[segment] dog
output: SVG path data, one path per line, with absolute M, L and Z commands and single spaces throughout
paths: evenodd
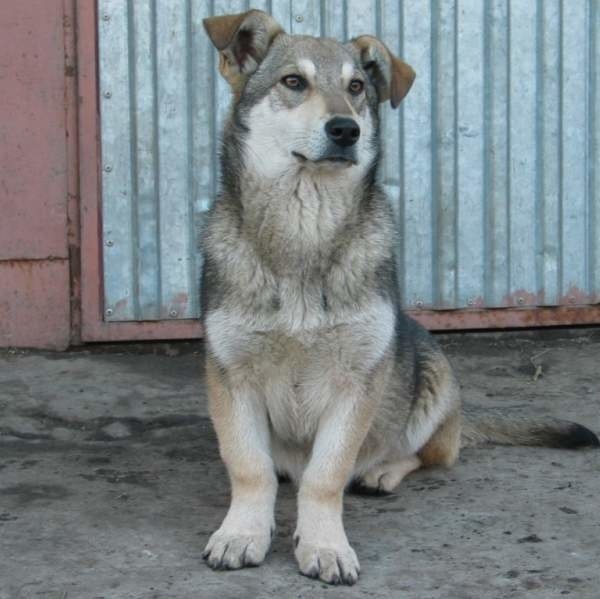
M 219 54 L 219 71 L 232 87 L 232 107 L 223 133 L 221 153 L 222 189 L 208 216 L 203 236 L 202 313 L 207 347 L 206 370 L 210 413 L 231 483 L 231 505 L 220 528 L 211 537 L 202 556 L 213 569 L 234 569 L 259 565 L 266 557 L 273 533 L 278 474 L 287 476 L 298 485 L 297 527 L 293 536 L 300 573 L 333 584 L 355 584 L 359 575 L 359 561 L 347 538 L 342 521 L 343 494 L 351 482 L 372 493 L 392 492 L 406 475 L 421 467 L 453 465 L 462 445 L 486 442 L 571 447 L 600 444 L 597 437 L 585 427 L 565 421 L 520 419 L 497 412 L 461 409 L 459 389 L 449 362 L 429 333 L 400 310 L 394 254 L 396 235 L 392 211 L 377 179 L 380 148 L 379 104 L 389 101 L 396 108 L 411 88 L 416 73 L 375 37 L 364 35 L 343 44 L 331 39 L 288 35 L 272 17 L 257 9 L 245 13 L 207 18 L 203 26 Z

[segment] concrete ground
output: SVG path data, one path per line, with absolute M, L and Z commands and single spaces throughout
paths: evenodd
M 307 598 L 400 597 L 407 599 L 599 598 L 600 594 L 600 451 L 489 447 L 465 450 L 455 469 L 420 471 L 403 482 L 396 494 L 381 498 L 350 496 L 345 501 L 345 521 L 349 537 L 361 560 L 362 574 L 357 586 L 334 588 L 298 575 L 292 552 L 295 506 L 293 489 L 288 483 L 280 488 L 277 510 L 277 530 L 272 550 L 263 567 L 233 572 L 212 572 L 199 558 L 210 532 L 218 526 L 228 504 L 228 485 L 209 420 L 201 376 L 201 343 L 102 347 L 58 354 L 11 351 L 0 353 L 0 598 L 86 599 L 197 598 Z M 600 331 L 491 335 L 449 335 L 441 339 L 456 368 L 466 401 L 489 405 L 502 405 L 578 420 L 600 433 Z

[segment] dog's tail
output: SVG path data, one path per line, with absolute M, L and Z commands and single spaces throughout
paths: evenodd
M 463 406 L 463 416 L 461 447 L 467 447 L 485 444 L 534 446 L 573 449 L 585 447 L 600 447 L 600 440 L 596 434 L 582 425 L 569 421 L 542 416 L 534 416 L 528 415 L 517 409 L 487 408 L 482 408 L 474 406 Z

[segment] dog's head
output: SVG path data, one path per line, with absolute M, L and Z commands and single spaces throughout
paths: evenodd
M 278 176 L 287 171 L 301 167 L 320 169 L 334 169 L 359 165 L 362 170 L 368 168 L 376 154 L 377 119 L 378 104 L 389 100 L 395 109 L 410 89 L 415 76 L 411 67 L 393 55 L 383 43 L 374 37 L 365 35 L 344 44 L 331 39 L 287 35 L 274 19 L 263 11 L 251 10 L 245 13 L 204 19 L 204 26 L 210 38 L 220 53 L 220 72 L 232 87 L 238 117 L 249 132 L 246 142 L 249 158 L 264 175 Z

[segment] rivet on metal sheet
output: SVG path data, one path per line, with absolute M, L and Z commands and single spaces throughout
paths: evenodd
M 105 98 L 110 99 L 112 97 L 112 93 L 109 91 L 105 91 L 103 95 L 104 95 Z
M 177 315 L 177 311 L 175 310 L 171 310 L 169 313 L 170 316 L 172 317 L 176 317 Z
M 104 168 L 105 172 L 111 172 L 112 170 L 112 166 L 110 165 L 106 165 Z
M 417 308 L 422 308 L 424 304 L 423 300 L 418 299 L 418 300 L 415 301 L 415 304 Z
M 517 303 L 521 305 L 524 303 L 524 298 L 522 297 L 518 297 L 517 299 Z
M 105 243 L 106 246 L 111 247 L 115 244 L 114 243 L 113 240 L 107 240 Z
M 105 310 L 105 314 L 108 318 L 109 317 L 113 315 L 113 310 L 110 308 L 109 308 Z
M 295 16 L 295 21 L 299 23 L 303 22 L 304 18 L 302 15 L 299 14 Z
M 102 18 L 103 18 L 104 21 L 109 21 L 111 17 L 110 18 L 110 14 L 106 13 L 104 13 Z

